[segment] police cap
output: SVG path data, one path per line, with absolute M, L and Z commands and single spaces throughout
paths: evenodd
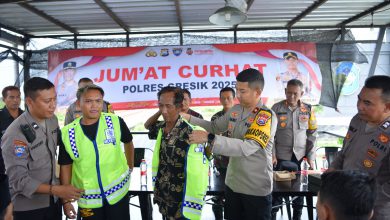
M 283 54 L 283 58 L 286 59 L 293 58 L 298 59 L 298 57 L 296 53 L 294 52 L 287 52 Z
M 65 62 L 63 65 L 63 69 L 77 68 L 76 67 L 76 62 L 72 61 L 68 61 L 70 62 Z

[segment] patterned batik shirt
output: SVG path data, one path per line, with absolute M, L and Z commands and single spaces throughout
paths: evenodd
M 185 179 L 185 160 L 189 147 L 188 140 L 188 136 L 192 129 L 188 124 L 184 122 L 180 115 L 173 129 L 167 134 L 163 134 L 161 141 L 160 152 L 160 162 L 157 174 L 157 178 L 155 183 L 154 196 L 154 203 L 158 204 L 160 213 L 164 216 L 170 218 L 174 218 L 176 219 L 182 217 L 181 210 L 183 195 L 183 191 Z M 159 122 L 156 126 L 162 129 L 166 126 L 165 122 Z

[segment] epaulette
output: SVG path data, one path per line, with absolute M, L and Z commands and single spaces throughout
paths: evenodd
M 390 132 L 390 120 L 388 120 L 384 121 L 380 126 L 380 129 L 386 132 Z

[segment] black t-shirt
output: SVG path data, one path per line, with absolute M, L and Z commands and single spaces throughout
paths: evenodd
M 73 161 L 66 150 L 63 142 L 61 137 L 59 137 L 59 152 L 58 163 L 61 165 L 66 165 L 71 164 L 74 162 Z M 131 133 L 129 129 L 124 121 L 120 116 L 119 118 L 121 133 L 121 142 L 123 143 L 127 143 L 131 142 L 133 138 Z M 99 121 L 97 121 L 97 122 L 91 125 L 85 125 L 81 124 L 82 129 L 84 133 L 89 139 L 94 140 L 95 140 L 98 127 L 99 123 Z

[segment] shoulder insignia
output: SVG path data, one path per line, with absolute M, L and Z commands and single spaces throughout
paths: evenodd
M 236 118 L 238 116 L 238 112 L 231 112 L 231 116 L 232 118 Z
M 255 114 L 261 109 L 258 107 L 257 107 L 251 112 Z
M 390 121 L 386 121 L 383 123 L 382 124 L 380 127 L 384 130 L 388 129 L 389 127 L 390 129 Z
M 16 157 L 21 157 L 27 153 L 26 150 L 27 145 L 24 141 L 18 140 L 14 140 L 14 152 Z
M 261 110 L 257 117 L 257 120 L 256 121 L 258 125 L 262 126 L 266 124 L 271 117 L 271 113 L 270 113 L 266 111 L 262 110 L 262 112 Z
M 255 141 L 264 149 L 266 148 L 271 136 L 271 120 L 272 113 L 269 111 L 261 109 L 257 115 L 256 116 L 253 122 L 248 129 L 244 137 L 246 139 L 250 139 Z

